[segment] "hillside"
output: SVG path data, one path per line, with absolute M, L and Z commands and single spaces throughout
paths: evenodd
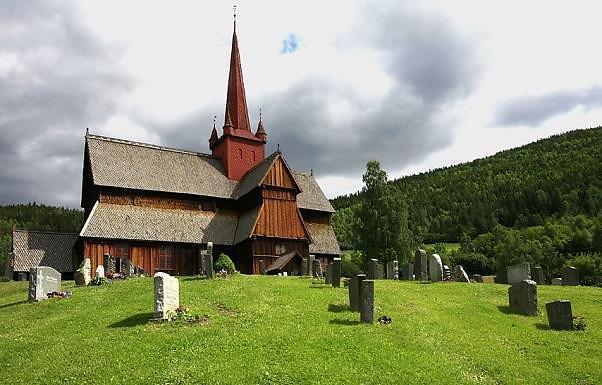
M 467 163 L 402 178 L 390 181 L 408 204 L 409 228 L 427 243 L 443 241 L 459 242 L 463 234 L 472 236 L 492 231 L 498 224 L 513 228 L 541 225 L 548 219 L 581 214 L 591 218 L 602 213 L 602 127 L 572 131 Z M 360 202 L 360 192 L 334 198 L 331 202 L 340 215 L 349 215 L 341 212 Z M 338 236 L 344 239 L 344 232 L 339 229 Z
M 193 312 L 207 317 L 201 324 L 148 324 L 153 308 L 153 279 L 145 278 L 117 281 L 106 287 L 73 287 L 73 281 L 63 284 L 63 290 L 73 290 L 73 298 L 27 304 L 27 282 L 0 283 L 0 383 L 25 384 L 384 384 L 394 383 L 407 384 L 600 384 L 602 373 L 598 358 L 602 355 L 602 309 L 599 305 L 599 288 L 542 286 L 538 288 L 540 314 L 532 318 L 508 313 L 507 285 L 448 283 L 422 284 L 415 281 L 376 281 L 377 316 L 385 314 L 393 319 L 390 325 L 357 324 L 358 314 L 347 311 L 348 291 L 312 283 L 311 279 L 292 277 L 236 276 L 226 279 L 207 280 L 180 277 L 180 302 Z M 565 332 L 548 330 L 544 304 L 559 298 L 571 299 L 574 314 L 586 317 L 586 331 Z
M 78 232 L 81 228 L 83 220 L 83 212 L 80 210 L 57 207 L 53 207 L 33 203 L 25 205 L 20 205 L 0 206 L 0 276 L 4 275 L 5 261 L 10 248 L 12 229 L 13 225 L 20 229 L 35 230 L 41 230 L 65 232 Z

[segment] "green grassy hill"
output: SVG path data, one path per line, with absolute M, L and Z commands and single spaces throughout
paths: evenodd
M 293 277 L 237 276 L 229 279 L 204 280 L 181 278 L 180 302 L 194 313 L 208 316 L 207 322 L 196 324 L 175 323 L 163 324 L 148 323 L 153 307 L 153 281 L 149 277 L 118 282 L 106 287 L 74 287 L 72 282 L 63 283 L 63 289 L 73 290 L 73 298 L 27 304 L 27 283 L 13 282 L 0 284 L 0 383 L 89 384 L 119 383 L 176 384 L 390 384 L 600 384 L 602 377 L 602 305 L 600 288 L 539 286 L 540 315 L 534 318 L 507 313 L 507 286 L 452 283 L 423 284 L 412 282 L 376 281 L 377 315 L 387 314 L 394 320 L 389 326 L 358 324 L 359 315 L 347 310 L 347 290 L 312 284 L 312 280 Z M 561 298 L 572 300 L 575 314 L 584 316 L 588 325 L 586 331 L 566 332 L 548 330 L 544 303 Z

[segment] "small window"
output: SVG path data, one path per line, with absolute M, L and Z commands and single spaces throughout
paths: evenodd
M 166 246 L 161 246 L 159 250 L 159 254 L 155 269 L 155 270 L 160 271 L 172 271 L 174 267 L 174 263 L 173 248 Z
M 254 163 L 256 160 L 256 155 L 254 149 L 252 152 L 252 159 Z
M 242 161 L 243 157 L 243 150 L 241 149 L 239 149 L 239 157 Z
M 282 255 L 286 253 L 286 245 L 278 244 L 276 244 L 275 247 L 275 254 L 278 255 Z

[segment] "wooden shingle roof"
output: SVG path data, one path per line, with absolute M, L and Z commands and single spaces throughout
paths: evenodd
M 340 249 L 333 229 L 331 225 L 325 224 L 306 222 L 306 227 L 310 234 L 312 241 L 309 246 L 309 252 L 312 254 L 340 254 Z
M 326 197 L 312 174 L 301 172 L 293 172 L 296 181 L 302 191 L 301 193 L 297 195 L 297 203 L 299 208 L 334 213 L 334 209 Z
M 13 240 L 12 247 L 13 251 L 11 265 L 12 270 L 16 272 L 28 272 L 31 268 L 39 266 L 48 266 L 53 268 L 60 272 L 74 272 L 73 260 L 74 248 L 78 238 L 78 234 L 37 231 L 19 230 L 13 231 Z
M 80 235 L 87 238 L 121 239 L 128 240 L 156 241 L 199 244 L 211 241 L 217 244 L 232 245 L 237 224 L 238 218 L 235 212 L 185 210 L 181 209 L 165 209 L 127 205 L 121 205 L 102 203 L 97 202 L 82 229 Z

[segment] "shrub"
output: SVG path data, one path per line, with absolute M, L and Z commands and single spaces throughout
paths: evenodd
M 478 252 L 452 252 L 453 265 L 462 265 L 465 271 L 469 274 L 476 274 L 489 275 L 495 272 L 495 265 L 493 260 Z
M 98 276 L 91 279 L 90 284 L 92 286 L 101 286 L 110 284 L 110 281 L 105 277 L 100 277 Z
M 218 272 L 223 271 L 221 270 L 227 271 L 228 274 L 233 274 L 235 271 L 235 267 L 232 261 L 229 256 L 223 253 L 222 252 L 218 258 L 215 264 L 214 265 L 214 271 Z

